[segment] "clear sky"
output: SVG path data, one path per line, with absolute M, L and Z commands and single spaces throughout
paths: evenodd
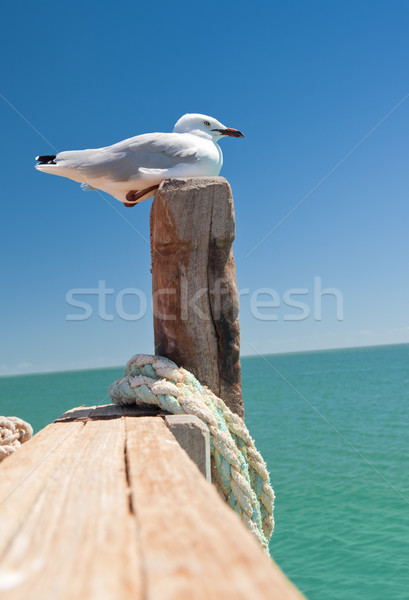
M 222 172 L 233 188 L 237 225 L 234 251 L 241 302 L 242 355 L 403 342 L 409 341 L 408 221 L 409 87 L 409 7 L 407 2 L 352 1 L 190 2 L 118 2 L 73 0 L 68 3 L 23 2 L 6 3 L 2 10 L 1 38 L 2 54 L 0 113 L 1 151 L 1 374 L 121 365 L 135 352 L 153 352 L 150 278 L 149 223 L 150 201 L 129 210 L 111 197 L 82 192 L 78 183 L 34 171 L 34 156 L 64 150 L 103 146 L 140 133 L 171 130 L 178 117 L 187 112 L 202 112 L 244 132 L 246 139 L 223 139 L 224 164 Z M 93 310 L 87 321 L 66 320 L 83 312 L 66 304 L 68 290 L 97 288 L 99 280 L 114 291 L 106 297 L 105 313 L 114 319 L 101 319 L 96 295 L 83 296 Z M 117 315 L 116 302 L 125 314 L 143 313 L 143 296 L 149 301 L 144 317 L 130 322 Z M 338 294 L 320 296 L 321 288 L 336 288 Z M 288 307 L 289 301 L 305 302 L 303 308 Z M 139 291 L 123 296 L 128 287 Z M 271 305 L 260 309 L 261 300 Z

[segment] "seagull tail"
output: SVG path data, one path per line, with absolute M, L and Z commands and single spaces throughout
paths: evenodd
M 35 164 L 36 169 L 37 169 L 44 172 L 51 172 L 51 173 L 56 169 L 57 165 L 56 160 L 55 162 L 56 156 L 57 155 L 40 155 L 42 156 L 37 156 L 35 160 L 39 162 L 36 166 Z
M 39 171 L 43 172 L 68 178 L 78 182 L 83 183 L 85 178 L 82 172 L 82 165 L 87 162 L 90 153 L 95 151 L 86 150 L 84 151 L 68 151 L 59 153 L 55 155 L 42 155 L 36 157 L 37 163 L 34 167 Z
M 39 171 L 68 178 L 75 181 L 82 183 L 84 180 L 77 170 L 66 166 L 63 164 L 58 164 L 55 162 L 50 162 L 46 163 L 39 163 L 34 166 Z
M 56 164 L 55 161 L 56 155 L 44 155 L 40 156 L 37 156 L 35 160 L 39 162 L 41 164 Z
M 39 163 L 35 165 L 35 168 L 40 171 L 47 173 L 62 174 L 61 171 L 61 167 L 60 167 L 55 163 Z

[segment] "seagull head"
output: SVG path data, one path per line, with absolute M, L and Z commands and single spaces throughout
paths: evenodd
M 210 139 L 216 142 L 221 138 L 225 136 L 232 137 L 245 137 L 242 133 L 236 129 L 230 128 L 225 126 L 216 119 L 212 117 L 200 114 L 186 114 L 177 121 L 174 127 L 174 133 L 191 133 L 204 138 Z

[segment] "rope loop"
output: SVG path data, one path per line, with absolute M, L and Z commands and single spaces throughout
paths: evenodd
M 173 414 L 184 414 L 195 415 L 209 427 L 211 442 L 212 480 L 222 497 L 240 517 L 243 522 L 257 538 L 267 554 L 268 545 L 274 526 L 273 512 L 274 496 L 265 462 L 257 450 L 244 421 L 230 410 L 210 389 L 201 385 L 194 375 L 166 358 L 142 354 L 138 354 L 131 358 L 126 365 L 123 377 L 109 386 L 109 394 L 113 403 L 123 405 L 155 405 Z

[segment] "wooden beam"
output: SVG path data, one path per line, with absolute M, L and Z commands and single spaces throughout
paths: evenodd
M 129 480 L 142 542 L 145 579 L 149 600 L 207 600 L 211 599 L 234 600 L 298 600 L 302 597 L 277 567 L 262 551 L 255 538 L 247 530 L 238 517 L 222 500 L 214 487 L 203 478 L 197 468 L 182 450 L 160 419 L 148 418 L 127 419 L 127 449 Z
M 5 482 L 8 494 L 0 507 L 2 558 L 0 568 L 0 591 L 7 592 L 7 600 L 39 599 L 46 600 L 143 599 L 143 578 L 140 559 L 140 546 L 136 520 L 131 512 L 124 456 L 124 421 L 120 419 L 113 420 L 61 423 L 50 425 L 13 455 L 3 462 L 1 474 L 2 488 Z
M 232 245 L 235 235 L 234 207 L 230 186 L 223 177 L 203 177 L 188 179 L 175 179 L 164 181 L 156 194 L 151 211 L 151 245 L 155 346 L 155 353 L 169 358 L 194 373 L 197 378 L 225 401 L 231 410 L 244 417 L 244 410 L 241 392 L 240 335 L 238 315 L 239 305 Z
M 207 482 L 168 429 L 163 417 L 134 417 L 124 410 L 124 414 L 78 421 L 61 421 L 46 428 L 0 464 L 0 592 L 9 600 L 41 599 L 46 600 L 146 600 L 218 600 L 300 600 L 301 596 L 266 555 L 232 510 L 223 502 L 212 485 Z

